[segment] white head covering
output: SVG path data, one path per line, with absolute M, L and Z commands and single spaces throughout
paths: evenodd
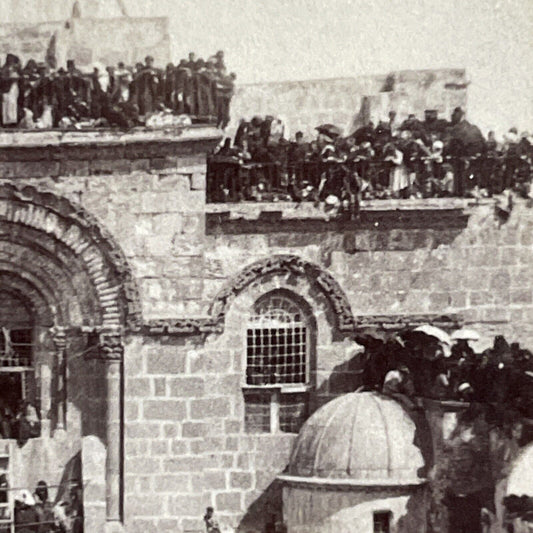
M 26 489 L 22 489 L 16 493 L 14 498 L 15 500 L 28 506 L 34 506 L 36 503 L 34 498 L 30 491 Z

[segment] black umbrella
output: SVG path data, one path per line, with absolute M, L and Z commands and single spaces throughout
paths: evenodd
M 318 132 L 326 135 L 333 138 L 338 137 L 342 135 L 342 130 L 338 127 L 332 124 L 324 124 L 315 128 Z

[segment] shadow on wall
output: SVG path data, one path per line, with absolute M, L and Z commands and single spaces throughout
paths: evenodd
M 67 362 L 68 366 L 67 395 L 69 402 L 73 404 L 74 410 L 78 412 L 79 419 L 74 421 L 69 420 L 69 424 L 80 424 L 80 437 L 94 436 L 107 446 L 106 437 L 106 416 L 107 398 L 106 375 L 106 366 L 103 361 L 90 359 L 83 355 L 87 350 L 87 341 L 83 336 L 72 340 L 71 348 Z
M 241 533 L 279 533 L 284 530 L 280 524 L 284 524 L 282 483 L 275 479 L 267 488 L 248 508 L 237 529 Z M 328 401 L 343 394 L 354 392 L 363 385 L 361 366 L 364 361 L 364 354 L 358 353 L 349 360 L 334 367 L 329 379 L 322 383 L 311 400 L 309 417 L 320 407 Z M 420 478 L 426 478 L 434 462 L 432 439 L 429 425 L 423 410 L 407 410 L 416 426 L 412 443 L 420 449 L 424 460 L 424 465 L 417 473 Z M 422 492 L 415 497 L 409 498 L 405 513 L 398 521 L 398 532 L 413 532 L 413 524 L 419 524 L 426 519 L 426 505 L 422 509 L 420 498 L 427 498 Z M 325 520 L 337 512 L 341 513 L 337 519 L 342 520 L 341 515 L 350 514 L 353 504 L 338 500 L 338 508 L 333 505 L 326 516 L 321 517 Z M 371 502 L 372 498 L 365 495 L 362 500 L 358 499 L 358 503 Z M 382 497 L 376 494 L 372 497 L 378 499 Z M 287 474 L 288 465 L 282 471 Z
M 57 493 L 56 499 L 56 503 L 60 501 L 69 501 L 70 495 L 70 489 L 73 484 L 78 484 L 82 479 L 82 470 L 81 451 L 75 454 L 67 463 L 64 468 L 62 476 L 59 484 L 60 486 Z
M 279 533 L 279 527 L 277 530 L 275 525 L 283 522 L 282 485 L 281 481 L 275 480 L 264 491 L 248 508 L 246 513 L 239 523 L 237 530 L 241 533 Z

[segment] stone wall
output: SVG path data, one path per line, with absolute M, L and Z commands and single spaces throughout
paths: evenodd
M 316 134 L 313 128 L 324 123 L 335 123 L 348 134 L 371 118 L 376 124 L 379 120 L 387 120 L 389 110 L 396 110 L 398 121 L 403 121 L 411 112 L 423 120 L 425 109 L 437 109 L 441 117 L 449 119 L 454 108 L 461 105 L 466 110 L 466 73 L 462 68 L 416 71 L 400 71 L 382 75 L 347 78 L 282 82 L 244 85 L 238 86 L 231 105 L 231 122 L 228 131 L 234 131 L 241 117 L 249 120 L 255 115 L 271 115 L 283 118 L 292 136 L 299 130 L 312 139 Z
M 205 205 L 205 155 L 221 137 L 213 128 L 192 128 L 178 132 L 86 133 L 17 133 L 0 135 L 0 184 L 33 185 L 84 206 L 113 236 L 125 253 L 139 288 L 144 324 L 128 334 L 124 359 L 124 494 L 126 531 L 203 531 L 201 517 L 207 505 L 213 505 L 223 523 L 248 531 L 261 532 L 270 515 L 281 510 L 281 490 L 276 478 L 288 463 L 294 434 L 247 434 L 244 429 L 245 338 L 244 320 L 256 299 L 266 292 L 282 289 L 306 301 L 316 321 L 312 346 L 310 412 L 335 395 L 355 390 L 360 383 L 360 349 L 351 339 L 351 332 L 338 321 L 343 309 L 359 323 L 422 320 L 420 316 L 457 315 L 482 333 L 485 346 L 497 332 L 530 347 L 533 343 L 533 282 L 529 273 L 533 260 L 533 211 L 527 202 L 517 199 L 508 221 L 495 215 L 494 200 L 479 202 L 464 200 L 375 201 L 364 205 L 360 222 L 329 221 L 320 210 L 307 205 Z M 85 433 L 84 451 L 94 448 L 97 458 L 104 443 L 102 414 Z M 81 370 L 72 384 L 90 391 L 89 367 Z M 290 268 L 274 259 L 281 254 L 302 258 Z M 98 485 L 94 506 L 102 501 L 102 485 Z M 209 313 L 220 312 L 222 323 Z M 247 266 L 247 278 L 238 277 Z
M 288 528 L 288 533 L 327 533 L 335 531 L 352 531 L 369 532 L 374 530 L 373 513 L 387 510 L 391 512 L 390 523 L 391 531 L 399 533 L 426 533 L 426 519 L 424 511 L 426 504 L 425 487 L 346 487 L 325 488 L 311 485 L 302 485 L 284 487 L 283 497 Z
M 67 59 L 74 59 L 78 67 L 89 67 L 95 63 L 99 63 L 104 66 L 115 65 L 120 61 L 132 66 L 137 62 L 143 62 L 146 55 L 152 55 L 159 66 L 164 67 L 170 60 L 170 37 L 167 18 L 163 17 L 146 18 L 130 17 L 108 18 L 82 18 L 30 24 L 21 22 L 26 17 L 21 17 L 16 23 L 0 24 L 0 55 L 12 53 L 18 56 L 24 65 L 30 58 L 40 62 L 45 60 L 46 53 L 53 40 L 58 67 L 65 67 Z

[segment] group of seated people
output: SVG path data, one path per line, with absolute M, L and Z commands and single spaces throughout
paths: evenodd
M 302 132 L 297 132 L 293 141 L 285 140 L 283 123 L 273 117 L 254 117 L 250 122 L 241 121 L 233 142 L 228 137 L 208 161 L 208 200 L 212 202 L 278 200 L 323 202 L 326 208 L 352 212 L 361 199 L 448 196 L 488 196 L 513 187 L 528 195 L 533 152 L 530 136 L 526 131 L 519 137 L 515 128 L 510 129 L 503 145 L 498 144 L 492 131 L 486 140 L 479 129 L 465 120 L 465 112 L 460 108 L 455 108 L 450 121 L 439 119 L 436 110 L 427 110 L 423 122 L 412 115 L 398 124 L 394 110 L 389 113 L 389 120 L 375 125 L 371 122 L 345 137 L 335 125 L 325 124 L 316 128 L 318 137 L 307 143 Z
M 10 489 L 6 474 L 1 474 L 0 479 L 0 503 L 2 511 L 2 519 L 13 520 L 16 533 L 83 533 L 83 500 L 79 482 L 70 483 L 67 489 L 62 491 L 63 486 L 59 486 L 57 502 L 51 501 L 49 493 L 50 488 L 46 482 L 42 480 L 38 482 L 33 493 L 28 489 Z M 12 496 L 14 503 L 14 517 L 9 516 L 9 508 L 5 506 L 9 500 L 9 494 L 11 490 L 15 491 Z M 0 533 L 8 533 L 12 531 L 10 525 L 0 525 Z
M 407 330 L 384 339 L 361 333 L 355 340 L 365 347 L 364 387 L 370 390 L 379 390 L 390 395 L 399 394 L 413 402 L 422 397 L 445 401 L 492 404 L 508 411 L 513 411 L 526 418 L 533 419 L 533 353 L 516 343 L 509 344 L 503 336 L 496 336 L 492 347 L 479 353 L 475 352 L 467 339 L 458 339 L 449 344 L 445 344 L 430 336 L 415 331 Z
M 66 67 L 57 69 L 54 57 L 39 63 L 31 58 L 24 66 L 15 54 L 7 54 L 5 63 L 0 69 L 0 85 L 1 101 L 0 126 L 4 128 L 44 129 L 53 128 L 76 128 L 114 126 L 126 128 L 138 125 L 159 126 L 191 124 L 191 117 L 198 121 L 216 123 L 218 127 L 225 128 L 229 120 L 229 104 L 234 91 L 235 74 L 227 72 L 224 60 L 224 51 L 219 51 L 206 61 L 190 52 L 188 60 L 182 59 L 177 66 L 170 63 L 163 69 L 154 66 L 154 58 L 147 56 L 144 63 L 138 63 L 133 67 L 124 65 L 121 61 L 116 67 L 109 66 L 103 71 L 96 67 L 88 74 L 78 69 L 73 60 L 68 60 Z

